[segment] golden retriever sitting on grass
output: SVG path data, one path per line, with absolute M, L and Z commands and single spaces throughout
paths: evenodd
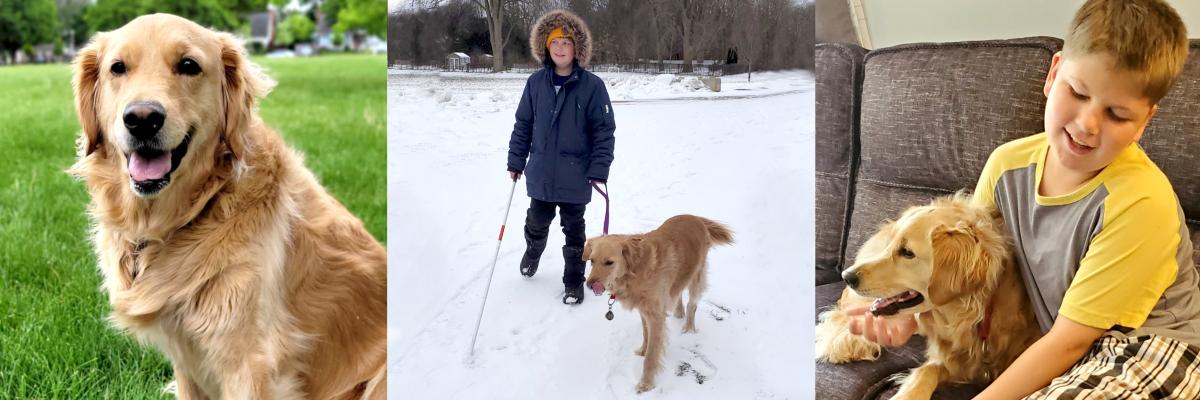
M 697 216 L 681 215 L 670 218 L 654 231 L 635 235 L 609 235 L 588 239 L 581 257 L 592 262 L 592 268 L 586 282 L 597 296 L 608 290 L 627 309 L 638 309 L 643 327 L 643 343 L 634 353 L 644 357 L 643 375 L 636 387 L 638 394 L 654 388 L 654 378 L 660 367 L 666 340 L 665 332 L 666 312 L 674 305 L 674 317 L 681 318 L 685 315 L 681 297 L 684 289 L 688 289 L 688 302 L 683 332 L 695 332 L 695 311 L 706 286 L 707 254 L 712 245 L 733 244 L 732 232 L 722 224 Z
M 1010 254 L 1010 246 L 1002 228 L 1002 221 L 994 211 L 973 206 L 964 195 L 934 200 L 930 205 L 910 208 L 896 221 L 887 223 L 860 248 L 852 267 L 842 273 L 848 285 L 834 310 L 823 313 L 817 326 L 816 351 L 818 360 L 836 363 L 875 359 L 881 350 L 879 345 L 849 332 L 849 318 L 843 310 L 869 304 L 874 315 L 918 314 L 917 333 L 927 337 L 926 361 L 904 378 L 895 399 L 929 399 L 940 382 L 987 384 L 1011 364 L 1041 334 L 1018 272 Z
M 82 130 L 77 161 L 70 172 L 84 181 L 91 198 L 92 238 L 111 306 L 111 322 L 163 352 L 173 365 L 176 395 L 182 399 L 383 399 L 386 391 L 386 251 L 344 207 L 320 186 L 299 155 L 256 115 L 256 103 L 274 85 L 248 58 L 233 36 L 211 31 L 177 16 L 159 14 L 140 17 L 114 31 L 97 34 L 74 60 L 75 103 Z

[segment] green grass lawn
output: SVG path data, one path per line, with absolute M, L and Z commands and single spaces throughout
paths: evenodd
M 109 328 L 107 296 L 99 289 L 101 281 L 89 239 L 85 207 L 89 200 L 83 185 L 61 172 L 75 161 L 74 141 L 80 130 L 74 113 L 69 65 L 0 67 L 0 399 L 170 398 L 160 392 L 171 376 L 170 364 L 155 350 L 140 347 L 134 340 Z M 306 165 L 315 172 L 323 185 L 365 223 L 370 232 L 382 242 L 386 241 L 386 77 L 384 56 L 336 55 L 304 59 L 256 59 L 279 84 L 260 106 L 263 118 L 306 154 Z

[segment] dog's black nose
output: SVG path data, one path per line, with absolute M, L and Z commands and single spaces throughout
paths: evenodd
M 859 282 L 859 278 L 857 274 L 851 271 L 845 271 L 841 274 L 843 279 L 847 284 L 852 289 L 857 287 Z
M 149 139 L 159 132 L 163 125 L 165 120 L 165 111 L 163 107 L 159 102 L 153 101 L 131 102 L 126 108 L 123 118 L 124 124 L 130 133 L 136 138 L 144 140 Z

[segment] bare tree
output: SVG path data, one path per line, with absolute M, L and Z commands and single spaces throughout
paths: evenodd
M 512 32 L 511 26 L 506 32 L 504 24 L 506 6 L 512 0 L 472 0 L 484 13 L 487 22 L 492 50 L 493 61 L 492 72 L 499 72 L 504 70 L 504 49 Z
M 653 24 L 655 37 L 654 43 L 655 47 L 654 55 L 655 59 L 661 61 L 667 58 L 666 54 L 676 36 L 675 31 L 676 24 L 673 23 L 673 15 L 669 7 L 669 3 L 660 0 L 650 1 L 652 17 L 651 20 Z M 659 63 L 660 69 L 663 64 Z
M 814 6 L 812 1 L 798 0 L 406 0 L 411 5 L 396 11 L 402 15 L 389 17 L 389 55 L 393 46 L 401 46 L 389 60 L 426 65 L 440 63 L 445 55 L 455 51 L 471 54 L 493 53 L 492 70 L 499 71 L 509 65 L 530 61 L 529 29 L 540 15 L 552 9 L 568 9 L 581 16 L 590 26 L 595 42 L 594 59 L 598 63 L 632 62 L 642 58 L 661 60 L 682 60 L 684 71 L 693 71 L 693 60 L 725 57 L 732 48 L 736 50 L 739 63 L 749 72 L 787 68 L 812 68 Z
M 692 63 L 710 31 L 708 24 L 714 17 L 714 0 L 657 0 L 666 3 L 666 8 L 670 14 L 676 30 L 679 35 L 682 50 L 683 72 L 692 72 Z
M 765 34 L 762 27 L 762 8 L 757 1 L 744 1 L 741 7 L 737 7 L 734 20 L 737 25 L 734 36 L 734 41 L 736 45 L 738 64 L 746 64 L 747 78 L 749 82 L 756 63 L 760 63 L 764 50 Z

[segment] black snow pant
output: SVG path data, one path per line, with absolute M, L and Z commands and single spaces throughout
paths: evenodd
M 565 286 L 570 287 L 581 285 L 584 281 L 585 264 L 582 258 L 582 249 L 586 240 L 584 216 L 586 204 L 557 203 L 531 199 L 524 228 L 527 245 L 526 255 L 534 259 L 539 259 L 546 246 L 550 226 L 554 218 L 555 208 L 559 210 L 560 222 L 565 238 L 565 244 L 562 249 L 565 262 L 564 274 L 562 280 Z

